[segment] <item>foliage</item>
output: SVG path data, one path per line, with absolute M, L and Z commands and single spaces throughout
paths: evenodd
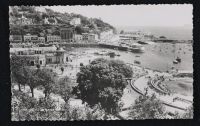
M 81 25 L 74 28 L 77 34 L 81 34 L 86 32 L 90 32 L 88 30 L 84 29 L 85 26 L 89 27 L 93 32 L 94 34 L 99 33 L 99 29 L 101 31 L 109 30 L 107 29 L 113 29 L 114 33 L 116 32 L 116 29 L 112 26 L 110 24 L 106 23 L 99 19 L 93 18 L 95 19 L 89 18 L 88 18 L 79 14 L 75 14 L 71 13 L 72 14 L 66 13 L 61 13 L 52 11 L 54 10 L 48 9 L 46 7 L 46 12 L 39 13 L 39 12 L 35 10 L 35 7 L 31 6 L 22 6 L 18 7 L 11 7 L 10 18 L 14 19 L 14 23 L 18 17 L 19 19 L 21 16 L 21 14 L 17 11 L 26 11 L 22 14 L 27 18 L 33 19 L 34 23 L 39 24 L 41 24 L 45 18 L 49 18 L 49 22 L 55 22 L 55 20 L 48 17 L 55 17 L 59 24 L 64 24 L 68 26 L 70 25 L 70 20 L 74 18 L 80 18 L 81 20 Z M 24 29 L 22 28 L 22 34 L 27 34 L 27 33 L 40 35 L 38 34 L 40 33 L 49 34 L 54 34 L 55 31 L 57 36 L 60 33 L 56 32 L 56 29 L 53 29 L 51 25 L 48 25 L 51 27 L 44 27 L 43 23 L 40 27 L 41 30 L 42 28 L 42 31 L 36 30 L 38 29 L 33 30 L 34 27 L 38 27 L 39 26 L 29 25 L 27 26 L 29 27 L 28 29 Z M 19 26 L 14 26 L 18 28 L 15 31 L 13 26 L 11 26 L 10 29 L 11 33 L 14 34 L 21 34 L 19 30 L 21 27 Z M 63 27 L 62 26 L 58 26 L 59 29 Z M 51 31 L 47 31 L 47 29 L 51 29 Z M 48 26 L 47 24 L 46 26 Z M 45 32 L 46 30 L 46 33 Z
M 59 115 L 60 114 L 56 113 L 55 108 L 56 107 L 55 103 L 56 102 L 51 99 L 40 98 L 39 101 L 37 99 L 30 97 L 27 93 L 23 93 L 15 90 L 13 90 L 12 97 L 12 119 L 13 121 L 26 120 L 51 120 L 55 118 L 59 119 Z
M 57 77 L 57 74 L 53 72 L 49 69 L 39 69 L 37 72 L 38 79 L 37 83 L 39 84 L 37 85 L 42 85 L 44 87 L 44 91 L 45 97 L 48 97 L 52 91 L 54 86 L 55 86 L 56 81 Z
M 19 89 L 21 91 L 20 85 L 25 85 L 26 83 L 26 74 L 24 72 L 26 68 L 27 64 L 27 59 L 25 58 L 20 57 L 16 55 L 12 55 L 10 59 L 11 76 L 12 80 L 11 79 L 12 83 L 15 83 L 13 82 L 18 83 Z
M 41 78 L 40 77 L 42 76 L 38 76 L 37 72 L 38 70 L 27 68 L 24 70 L 24 75 L 27 75 L 25 77 L 26 83 L 30 88 L 31 89 L 32 97 L 34 97 L 34 88 L 35 88 L 40 85 L 41 85 L 40 81 L 41 83 Z
M 129 112 L 129 117 L 133 119 L 162 119 L 166 118 L 166 114 L 165 109 L 163 105 L 160 100 L 157 99 L 155 95 L 154 93 L 152 96 L 140 96 L 137 100 L 136 98 L 135 105 L 133 105 L 130 114 Z
M 60 108 L 62 108 L 60 116 L 63 120 L 98 120 L 102 119 L 103 115 L 104 115 L 104 111 L 100 110 L 98 106 L 95 106 L 92 110 L 92 108 L 86 106 L 82 108 L 70 106 L 68 103 L 66 103 Z
M 118 64 L 117 62 L 115 65 L 115 61 L 111 61 L 104 59 L 97 59 L 93 61 L 92 61 L 90 65 L 80 67 L 80 71 L 77 75 L 77 80 L 78 86 L 74 88 L 74 92 L 83 102 L 87 102 L 89 106 L 93 107 L 94 106 L 100 103 L 100 106 L 104 109 L 106 113 L 111 113 L 116 114 L 118 111 L 118 107 L 119 109 L 118 103 L 120 100 L 123 94 L 123 90 L 126 86 L 127 85 L 127 81 L 125 79 L 125 75 L 117 68 Z
M 64 100 L 66 102 L 66 104 L 71 96 L 72 98 L 72 87 L 70 86 L 71 84 L 71 80 L 66 76 L 64 77 L 59 79 L 55 86 L 53 87 L 53 91 L 55 94 L 59 94 Z
M 186 112 L 183 114 L 182 119 L 193 119 L 193 106 L 189 106 L 191 107 L 187 108 Z

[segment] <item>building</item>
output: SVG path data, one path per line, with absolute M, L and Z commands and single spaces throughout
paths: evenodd
M 34 43 L 38 42 L 38 36 L 36 35 L 26 34 L 28 35 L 24 35 L 24 42 L 33 42 Z
M 58 23 L 55 17 L 46 18 L 45 16 L 44 23 L 45 24 L 49 24 L 54 25 Z
M 70 25 L 76 26 L 81 24 L 81 19 L 79 18 L 74 18 L 70 21 Z
M 60 31 L 61 37 L 61 41 L 64 42 L 74 42 L 74 39 L 75 31 L 74 27 L 70 27 L 66 28 L 62 28 Z
M 45 53 L 41 50 L 37 49 L 36 50 L 32 48 L 19 48 L 15 50 L 16 49 L 11 48 L 10 53 L 13 54 L 14 54 L 20 57 L 21 58 L 23 58 L 27 60 L 27 65 L 30 66 L 34 66 L 38 64 L 42 66 L 46 65 L 46 61 L 45 56 L 43 53 Z
M 96 34 L 89 33 L 88 36 L 88 41 L 90 42 L 94 42 L 98 41 L 98 35 Z
M 82 41 L 82 37 L 83 39 L 82 35 L 76 34 L 74 36 L 76 42 Z
M 41 43 L 45 43 L 45 37 L 38 37 L 38 41 Z
M 28 18 L 24 17 L 22 13 L 22 17 L 17 19 L 16 22 L 17 25 L 32 25 L 33 24 L 33 20 Z
M 60 42 L 61 41 L 61 37 L 56 35 L 47 35 L 46 38 L 46 42 L 49 43 Z
M 66 64 L 64 63 L 68 62 L 68 56 L 66 52 L 63 48 L 58 48 L 57 50 L 51 53 L 46 54 L 46 63 L 49 64 Z
M 21 48 L 23 47 L 19 48 L 20 47 L 15 48 L 10 48 L 10 53 L 13 54 L 18 55 L 19 54 L 23 54 L 30 55 L 37 54 L 39 50 L 40 52 L 41 50 L 41 54 L 46 53 L 53 52 L 57 50 L 58 49 L 54 46 L 49 46 L 51 47 L 39 47 L 25 48 Z
M 18 43 L 23 41 L 22 38 L 22 36 L 20 35 L 10 35 L 9 38 L 10 42 L 14 42 Z
M 84 41 L 88 41 L 88 33 L 82 33 L 82 40 Z

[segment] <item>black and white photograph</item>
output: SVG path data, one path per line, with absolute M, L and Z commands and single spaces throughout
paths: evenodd
M 41 120 L 54 121 L 95 120 L 134 120 L 157 119 L 193 119 L 193 11 L 193 4 L 183 4 L 133 5 L 102 5 L 98 6 L 94 5 L 54 6 L 9 6 L 9 33 L 11 93 L 11 121 Z

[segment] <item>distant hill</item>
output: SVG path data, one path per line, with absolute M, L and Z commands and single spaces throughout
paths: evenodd
M 62 13 L 53 11 L 53 10 L 42 7 L 26 6 L 10 6 L 9 9 L 9 15 L 10 21 L 11 21 L 15 22 L 17 19 L 22 17 L 22 14 L 25 18 L 32 19 L 34 24 L 34 25 L 19 26 L 15 25 L 10 25 L 10 28 L 11 34 L 19 34 L 23 33 L 24 34 L 29 33 L 34 34 L 38 34 L 38 35 L 42 33 L 45 34 L 50 34 L 54 33 L 57 34 L 59 30 L 62 26 L 63 25 L 71 26 L 70 23 L 70 21 L 74 18 L 80 18 L 81 20 L 81 24 L 78 26 L 74 26 L 75 28 L 76 33 L 80 34 L 84 32 L 100 33 L 101 32 L 109 29 L 113 29 L 113 31 L 116 31 L 115 27 L 107 23 L 106 23 L 100 19 L 94 18 L 89 18 L 79 14 L 70 13 L 70 14 L 66 12 L 67 13 Z M 53 27 L 50 25 L 44 25 L 43 23 L 45 18 L 54 18 L 57 20 L 57 24 L 60 24 L 58 25 Z M 36 26 L 38 25 L 42 25 L 40 27 Z

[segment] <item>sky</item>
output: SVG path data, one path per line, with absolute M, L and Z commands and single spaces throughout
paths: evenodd
M 192 20 L 193 16 L 192 14 L 193 6 L 190 4 L 182 4 L 176 5 L 178 4 L 171 5 L 167 4 L 169 5 L 117 5 L 105 6 L 107 5 L 99 6 L 94 6 L 96 5 L 88 6 L 46 6 L 46 8 L 50 8 L 55 11 L 62 12 L 82 14 L 84 16 L 91 18 L 100 18 L 104 21 L 112 25 L 117 26 L 166 26 L 170 26 L 174 27 L 178 26 L 191 25 L 192 27 Z

